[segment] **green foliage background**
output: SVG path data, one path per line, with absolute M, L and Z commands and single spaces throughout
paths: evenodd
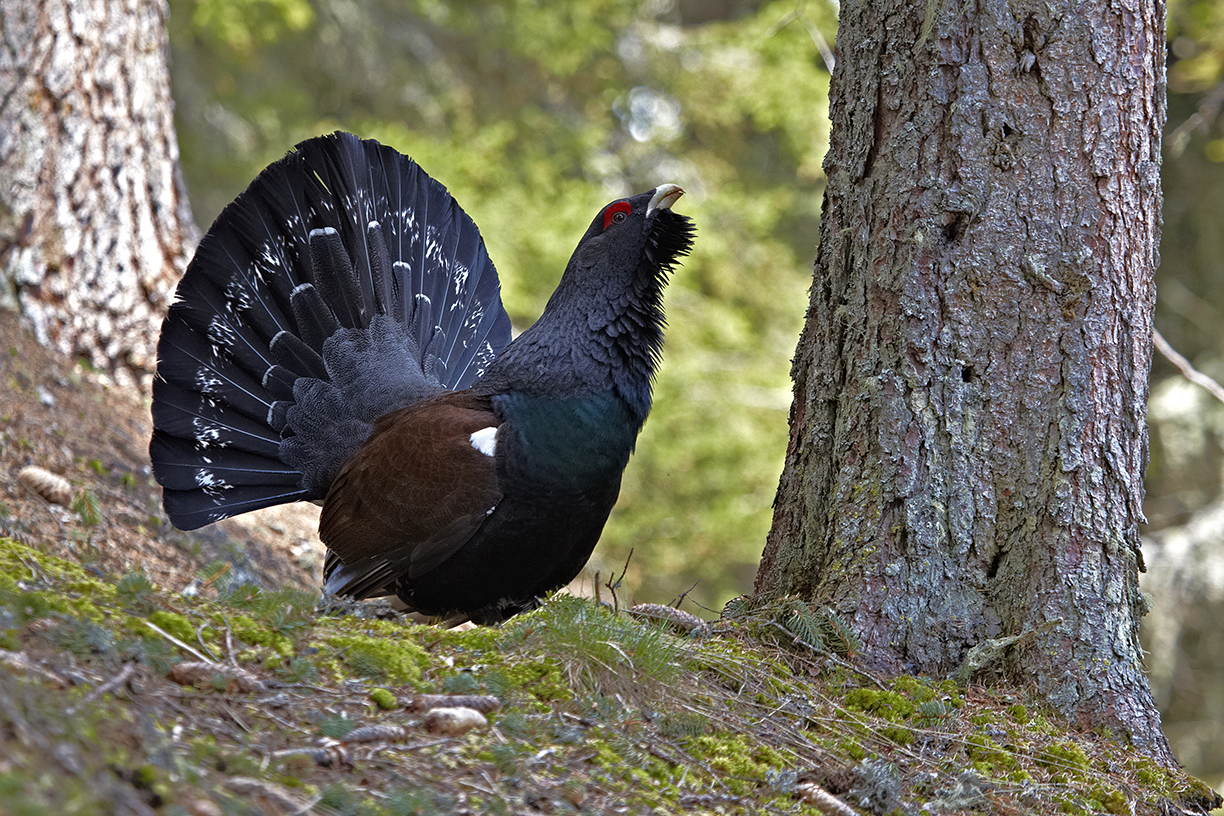
M 607 577 L 632 553 L 625 597 L 665 603 L 697 582 L 691 597 L 714 608 L 749 587 L 761 552 L 786 443 L 790 358 L 800 331 L 815 249 L 822 182 L 820 163 L 827 141 L 828 72 L 819 49 L 834 37 L 835 15 L 831 4 L 593 0 L 570 3 L 506 0 L 483 2 L 300 0 L 171 0 L 172 69 L 184 173 L 197 220 L 203 226 L 265 166 L 302 139 L 339 128 L 378 139 L 411 156 L 448 187 L 479 225 L 502 278 L 504 302 L 519 329 L 537 318 L 579 236 L 600 206 L 615 198 L 672 180 L 689 191 L 677 208 L 697 220 L 696 250 L 676 275 L 666 298 L 670 327 L 654 408 L 625 477 L 621 498 L 590 567 Z

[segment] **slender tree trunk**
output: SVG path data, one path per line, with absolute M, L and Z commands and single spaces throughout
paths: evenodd
M 0 282 L 5 302 L 18 305 L 42 342 L 82 358 L 124 381 L 146 378 L 155 366 L 155 344 L 161 316 L 197 236 L 180 179 L 167 65 L 166 7 L 165 0 L 0 0 Z
M 756 591 L 796 593 L 843 609 L 863 637 L 865 659 L 882 670 L 949 674 L 981 641 L 1025 634 L 1010 652 L 1004 671 L 1087 724 L 1115 727 L 1162 761 L 1173 761 L 1142 668 L 1137 628 L 1144 608 L 1137 586 L 1151 327 L 1161 209 L 1159 167 L 1164 105 L 1164 7 L 1160 0 L 941 3 L 885 0 L 843 4 L 832 93 L 832 142 L 826 161 L 828 184 L 809 313 L 795 361 L 790 445 Z

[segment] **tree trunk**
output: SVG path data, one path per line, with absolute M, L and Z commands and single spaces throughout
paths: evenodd
M 1011 681 L 1033 686 L 1054 706 L 1088 724 L 1118 728 L 1148 754 L 1172 762 L 1141 664 L 1138 631 L 1144 608 L 1137 586 L 1152 315 L 1161 209 L 1159 168 L 1164 106 L 1164 6 L 1154 0 L 948 3 L 886 0 L 843 4 L 832 88 L 832 143 L 825 162 L 828 184 L 808 317 L 795 360 L 790 445 L 755 591 L 798 594 L 843 609 L 863 638 L 865 659 L 879 670 L 948 674 L 985 639 L 1025 634 L 1002 667 Z
M 145 379 L 155 367 L 155 345 L 161 317 L 197 237 L 179 174 L 167 64 L 166 7 L 164 0 L 0 0 L 0 228 L 0 290 L 9 306 L 16 302 L 43 343 L 86 360 L 122 381 Z

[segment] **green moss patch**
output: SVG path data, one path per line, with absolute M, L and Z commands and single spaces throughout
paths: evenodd
M 323 638 L 320 642 L 334 651 L 334 661 L 342 662 L 350 670 L 358 676 L 375 679 L 398 685 L 417 684 L 421 679 L 423 669 L 430 665 L 429 655 L 414 643 L 367 635 L 332 635 Z M 336 666 L 337 673 L 344 673 Z
M 847 693 L 844 699 L 845 704 L 848 709 L 867 712 L 893 723 L 906 722 L 915 712 L 917 707 L 905 697 L 895 692 L 868 688 L 856 688 Z

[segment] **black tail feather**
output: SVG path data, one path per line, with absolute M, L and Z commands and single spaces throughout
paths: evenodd
M 225 292 L 210 280 L 200 278 L 195 280 L 184 279 L 177 293 L 178 300 L 170 309 L 176 323 L 182 323 L 194 333 L 207 339 L 214 347 L 226 349 L 227 356 L 244 371 L 255 376 L 270 363 L 267 350 L 269 339 L 292 323 L 284 315 L 260 309 L 257 319 L 245 319 L 233 310 L 230 299 Z
M 302 340 L 318 353 L 322 354 L 324 341 L 342 327 L 317 289 L 313 284 L 303 284 L 295 289 L 291 297 L 291 307 Z
M 154 436 L 149 450 L 171 520 L 185 530 L 249 510 L 295 500 L 322 498 L 334 473 L 362 442 L 374 417 L 441 390 L 470 386 L 510 338 L 510 323 L 501 305 L 497 277 L 476 227 L 445 190 L 407 158 L 378 143 L 339 133 L 307 141 L 264 172 L 220 215 L 198 247 L 163 326 L 153 404 Z
M 376 312 L 382 314 L 393 314 L 394 300 L 394 283 L 392 279 L 392 261 L 388 251 L 386 239 L 378 222 L 372 221 L 366 226 L 367 242 L 370 252 L 370 263 L 374 295 L 377 305 Z
M 312 266 L 312 279 L 316 282 L 322 300 L 328 304 L 342 326 L 364 328 L 370 317 L 368 310 L 374 308 L 372 287 L 368 295 L 362 292 L 359 279 L 339 234 L 333 227 L 312 230 L 309 235 Z
M 277 333 L 269 345 L 269 350 L 276 363 L 298 376 L 310 377 L 324 380 L 328 379 L 328 372 L 322 356 L 298 336 L 288 331 Z
M 266 373 L 263 379 L 262 384 L 274 400 L 273 406 L 278 402 L 284 401 L 293 402 L 293 386 L 298 376 L 280 365 L 273 365 Z M 279 432 L 280 428 L 273 428 Z
M 169 436 L 165 433 L 155 433 L 150 446 L 164 460 L 157 478 L 166 489 L 182 491 L 202 490 L 207 493 L 221 495 L 246 487 L 267 488 L 280 488 L 274 491 L 265 491 L 268 495 L 300 492 L 300 476 L 278 460 L 230 448 L 220 451 L 216 462 L 206 460 L 203 467 L 191 462 L 179 463 L 194 453 L 193 443 L 189 440 Z
M 244 370 L 226 360 L 207 338 L 192 332 L 187 323 L 170 320 L 175 314 L 173 307 L 170 316 L 164 324 L 158 348 L 159 366 L 153 389 L 154 427 L 157 428 L 157 406 L 164 401 L 164 383 L 176 385 L 193 395 L 197 401 L 218 403 L 255 420 L 264 419 L 270 403 L 262 384 Z
M 243 513 L 305 499 L 305 491 L 299 488 L 288 490 L 282 488 L 261 486 L 244 486 L 231 489 L 207 504 L 201 503 L 199 489 L 180 491 L 167 488 L 163 489 L 163 501 L 167 514 L 179 529 L 192 530 Z
M 200 400 L 193 394 L 169 382 L 164 382 L 160 390 L 159 399 L 153 408 L 155 424 L 164 434 L 177 438 L 201 441 L 210 438 L 235 449 L 275 459 L 279 457 L 280 434 L 271 429 L 265 421 L 252 419 L 237 411 L 229 410 L 227 406 Z

